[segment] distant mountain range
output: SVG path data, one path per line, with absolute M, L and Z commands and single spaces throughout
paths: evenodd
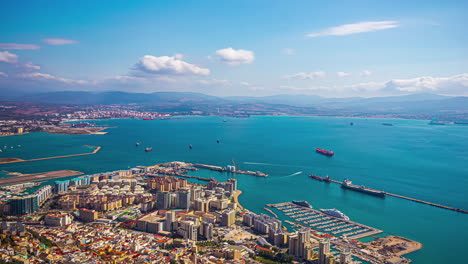
M 111 91 L 105 92 L 63 91 L 61 92 L 50 92 L 42 93 L 4 96 L 3 101 L 35 102 L 61 104 L 94 105 L 127 104 L 140 104 L 155 109 L 165 109 L 169 111 L 177 111 L 181 109 L 185 111 L 196 110 L 207 111 L 227 107 L 231 109 L 253 109 L 261 107 L 262 111 L 268 110 L 288 113 L 289 106 L 296 113 L 308 113 L 312 114 L 323 113 L 356 113 L 379 114 L 385 113 L 402 114 L 439 114 L 447 112 L 468 113 L 468 97 L 454 97 L 431 94 L 416 94 L 400 96 L 365 98 L 354 97 L 350 98 L 326 98 L 314 95 L 277 95 L 261 97 L 243 97 L 239 96 L 225 97 L 212 96 L 199 93 L 185 92 L 173 92 L 135 93 Z

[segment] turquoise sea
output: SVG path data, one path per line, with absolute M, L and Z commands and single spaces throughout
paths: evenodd
M 336 180 L 350 179 L 356 184 L 445 205 L 468 210 L 468 126 L 455 125 L 429 126 L 427 121 L 306 117 L 254 117 L 242 119 L 213 117 L 182 117 L 177 119 L 148 121 L 127 119 L 92 121 L 99 125 L 111 127 L 106 135 L 90 135 L 80 136 L 34 133 L 21 136 L 0 137 L 0 147 L 7 146 L 0 156 L 27 159 L 88 152 L 92 151 L 83 145 L 98 145 L 104 147 L 95 155 L 23 163 L 0 165 L 0 170 L 32 173 L 63 169 L 68 169 L 91 173 L 115 170 L 175 160 L 225 166 L 234 159 L 239 168 L 245 170 L 257 170 L 270 174 L 266 179 L 245 175 L 238 175 L 239 187 L 243 192 L 239 201 L 246 207 L 258 213 L 266 212 L 262 208 L 268 203 L 306 199 L 316 208 L 337 208 L 349 216 L 352 220 L 384 230 L 386 234 L 400 235 L 423 243 L 423 250 L 406 255 L 416 263 L 465 263 L 464 254 L 468 248 L 468 215 L 390 197 L 383 199 L 342 189 L 336 184 L 327 184 L 310 179 L 307 174 L 327 175 Z M 197 174 L 224 180 L 231 176 L 225 173 L 198 171 Z M 314 153 L 316 147 L 334 150 L 336 154 L 330 158 Z M 154 147 L 153 152 L 144 152 L 144 147 Z M 135 142 L 142 142 L 140 147 L 135 147 Z M 193 144 L 193 149 L 189 151 L 188 144 Z M 394 126 L 382 126 L 384 122 Z

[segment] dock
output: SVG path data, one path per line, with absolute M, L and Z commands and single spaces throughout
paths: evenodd
M 64 158 L 71 157 L 88 155 L 92 155 L 95 154 L 100 151 L 102 147 L 101 146 L 97 146 L 85 145 L 83 146 L 95 148 L 94 149 L 92 152 L 86 153 L 75 154 L 58 156 L 49 157 L 33 159 L 26 160 L 15 158 L 4 158 L 0 159 L 0 164 L 18 163 L 23 162 L 28 162 L 45 160 L 54 159 Z
M 417 199 L 400 195 L 387 192 L 385 192 L 386 195 L 394 197 L 411 201 L 415 202 L 432 206 L 441 208 L 458 212 L 466 214 L 468 214 L 468 210 L 465 210 L 457 208 L 447 206 L 434 203 Z M 329 178 L 329 182 L 331 182 L 336 183 L 341 185 L 343 183 L 342 182 L 330 179 Z
M 268 177 L 268 174 L 267 174 L 260 172 L 247 171 L 237 170 L 231 171 L 225 168 L 217 166 L 201 164 L 192 164 L 193 167 L 198 168 L 206 169 L 215 171 L 224 172 L 229 172 L 237 174 L 242 174 L 255 176 L 260 177 Z
M 348 220 L 328 215 L 318 210 L 310 208 L 299 206 L 291 202 L 285 202 L 287 203 L 271 204 L 267 204 L 268 207 L 274 208 L 280 211 L 285 215 L 295 220 L 294 222 L 287 220 L 285 222 L 299 226 L 309 227 L 314 230 L 338 237 L 346 237 L 350 239 L 357 239 L 375 235 L 383 232 L 383 231 L 372 227 Z
M 80 175 L 84 174 L 82 172 L 67 170 L 60 170 L 58 171 L 54 171 L 41 173 L 29 174 L 20 174 L 17 176 L 5 178 L 1 178 L 0 181 L 0 186 L 10 185 L 31 182 L 41 181 L 60 178 Z
M 271 209 L 267 208 L 263 208 L 263 209 L 272 214 L 275 218 L 279 218 L 277 214 L 272 211 Z

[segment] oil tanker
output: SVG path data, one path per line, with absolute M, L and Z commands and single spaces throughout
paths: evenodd
M 342 188 L 348 189 L 364 193 L 380 197 L 384 198 L 385 196 L 385 192 L 368 188 L 364 186 L 360 186 L 354 185 L 353 186 L 352 181 L 348 180 L 344 180 L 342 184 L 341 185 Z
M 316 148 L 316 152 L 323 155 L 327 156 L 331 156 L 330 157 L 334 155 L 334 152 L 333 151 L 325 150 L 320 148 Z
M 328 175 L 324 177 L 322 177 L 314 175 L 309 175 L 310 178 L 314 179 L 319 181 L 330 182 L 330 179 Z

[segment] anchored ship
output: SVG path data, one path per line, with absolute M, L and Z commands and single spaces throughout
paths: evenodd
M 364 186 L 360 186 L 354 185 L 353 186 L 352 181 L 348 180 L 344 180 L 342 184 L 341 185 L 342 188 L 348 189 L 356 191 L 361 192 L 372 195 L 380 197 L 385 197 L 385 192 L 368 188 Z
M 134 145 L 139 146 L 142 144 L 139 142 L 138 142 Z
M 149 152 L 153 150 L 153 148 L 151 147 L 147 148 L 145 148 L 145 152 Z
M 333 151 L 325 150 L 320 148 L 316 148 L 316 152 L 323 155 L 328 156 L 333 156 L 334 154 L 334 152 Z
M 340 211 L 336 209 L 320 209 L 322 212 L 328 215 L 339 218 L 347 220 L 349 220 L 351 219 Z
M 324 177 L 322 177 L 314 175 L 309 175 L 309 177 L 319 181 L 330 182 L 330 179 L 328 175 Z

